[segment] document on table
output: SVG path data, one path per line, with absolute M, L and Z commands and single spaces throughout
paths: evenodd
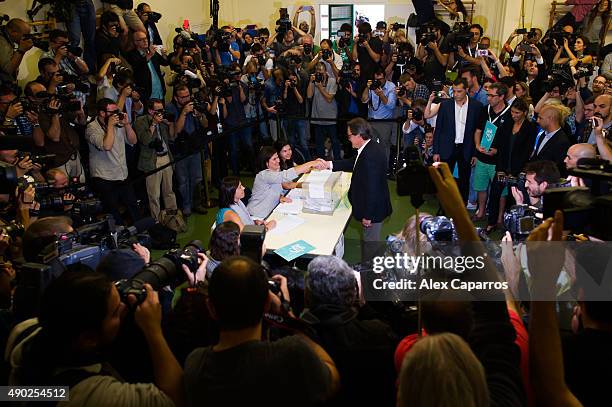
M 292 202 L 287 202 L 281 203 L 276 207 L 275 211 L 280 213 L 287 214 L 291 214 L 296 215 L 302 212 L 303 206 L 303 200 L 298 198 L 292 198 Z
M 280 235 L 285 234 L 291 231 L 299 226 L 305 222 L 305 220 L 298 216 L 290 214 L 276 221 L 276 225 L 273 229 L 268 232 L 268 234 L 273 235 Z

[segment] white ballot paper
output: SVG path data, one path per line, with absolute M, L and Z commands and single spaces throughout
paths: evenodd
M 280 235 L 285 234 L 291 231 L 301 225 L 305 220 L 299 216 L 293 215 L 288 215 L 276 221 L 276 225 L 273 229 L 268 232 L 268 234 L 273 235 Z

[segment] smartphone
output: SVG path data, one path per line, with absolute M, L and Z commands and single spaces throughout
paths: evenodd
M 312 10 L 314 11 L 314 7 L 312 6 L 303 6 L 302 9 L 303 12 L 308 12 Z
M 184 19 L 183 24 L 182 26 L 184 30 L 189 30 L 190 26 L 189 20 L 188 19 Z
M 488 50 L 486 49 L 480 49 L 476 51 L 476 55 L 485 57 L 489 55 Z

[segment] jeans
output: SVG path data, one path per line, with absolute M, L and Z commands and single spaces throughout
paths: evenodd
M 200 153 L 198 152 L 182 159 L 175 164 L 175 169 L 178 185 L 179 193 L 182 199 L 182 208 L 184 213 L 189 214 L 191 213 L 192 203 L 197 184 L 201 182 L 203 176 L 202 173 L 202 166 Z
M 233 132 L 228 136 L 228 140 L 230 149 L 230 164 L 233 175 L 239 175 L 239 148 L 241 144 L 248 156 L 248 161 L 250 167 L 255 162 L 252 139 L 252 127 L 247 127 Z
M 311 158 L 308 146 L 308 140 L 306 132 L 306 128 L 308 124 L 307 120 L 289 119 L 284 120 L 285 128 L 285 132 L 287 135 L 290 144 L 295 148 L 299 149 L 303 156 L 306 161 L 310 161 Z
M 95 8 L 92 0 L 80 0 L 74 6 L 72 12 L 72 20 L 66 23 L 66 25 L 69 35 L 69 40 L 72 44 L 77 45 L 81 43 L 81 33 L 84 41 L 84 51 L 83 58 L 88 66 L 91 74 L 96 71 L 96 54 L 95 43 L 96 15 Z
M 337 131 L 337 127 L 335 124 L 331 125 L 324 125 L 314 124 L 313 126 L 315 134 L 316 150 L 318 158 L 325 158 L 325 145 L 324 147 L 326 136 L 327 136 L 331 139 L 334 159 L 337 160 L 341 158 L 341 147 L 340 143 L 338 139 Z
M 119 203 L 123 203 L 127 208 L 132 218 L 132 222 L 137 221 L 140 217 L 138 211 L 137 200 L 132 185 L 127 180 L 121 181 L 112 181 L 96 177 L 91 178 L 92 189 L 99 196 L 105 210 L 112 214 L 117 224 L 122 225 L 123 221 L 118 209 Z

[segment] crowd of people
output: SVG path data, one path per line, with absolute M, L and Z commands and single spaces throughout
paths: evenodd
M 69 385 L 71 405 L 140 405 L 261 404 L 275 400 L 305 405 L 606 405 L 606 379 L 612 371 L 610 302 L 578 301 L 571 331 L 561 337 L 554 302 L 518 304 L 516 290 L 495 294 L 487 301 L 393 303 L 364 301 L 360 275 L 337 256 L 316 256 L 303 272 L 256 261 L 241 251 L 241 232 L 251 224 L 273 229 L 277 224 L 266 218 L 279 203 L 291 201 L 286 191 L 301 187 L 299 176 L 315 169 L 353 172 L 349 200 L 366 242 L 379 241 L 383 222 L 392 212 L 388 183 L 418 153 L 436 187 L 441 208 L 454 222 L 459 241 L 479 241 L 473 223 L 486 221 L 485 235 L 504 230 L 504 214 L 517 204 L 542 209 L 545 190 L 561 186 L 591 186 L 591 181 L 569 174 L 586 160 L 612 161 L 612 49 L 599 41 L 609 25 L 610 1 L 580 2 L 545 34 L 540 28 L 516 29 L 496 53 L 483 26 L 466 22 L 468 14 L 461 0 L 438 0 L 446 13 L 436 16 L 431 0 L 414 0 L 416 39 L 410 27 L 360 20 L 357 27 L 345 22 L 331 38 L 315 43 L 317 19 L 314 6 L 299 6 L 292 17 L 282 8 L 275 27 L 225 25 L 198 35 L 185 24 L 167 45 L 155 25 L 163 18 L 152 5 L 125 0 L 105 2 L 97 24 L 92 0 L 73 4 L 71 22 L 48 33 L 48 46 L 38 60 L 39 77 L 20 88 L 16 80 L 25 55 L 33 46 L 46 48 L 25 21 L 15 18 L 0 27 L 0 164 L 2 213 L 0 279 L 2 343 L 6 348 L 2 382 L 17 386 Z M 193 256 L 197 264 L 180 266 L 184 275 L 168 286 L 124 290 L 118 282 L 157 264 L 143 245 L 108 251 L 98 265 L 70 264 L 61 274 L 41 280 L 47 286 L 26 316 L 16 310 L 14 262 L 42 263 L 47 247 L 72 239 L 75 229 L 103 213 L 126 230 L 146 217 L 179 230 L 188 216 L 209 210 L 210 186 L 218 190 L 218 209 L 208 248 Z M 553 291 L 566 257 L 534 245 L 528 249 L 530 271 L 543 273 L 537 289 Z M 563 214 L 559 212 L 529 233 L 528 241 L 562 240 Z M 506 251 L 500 256 L 507 281 L 514 284 L 521 260 Z M 414 244 L 416 217 L 411 217 L 398 237 Z M 487 279 L 500 279 L 494 265 L 487 263 Z M 583 281 L 575 280 L 572 287 L 584 297 Z M 242 184 L 246 174 L 254 176 L 252 190 Z

